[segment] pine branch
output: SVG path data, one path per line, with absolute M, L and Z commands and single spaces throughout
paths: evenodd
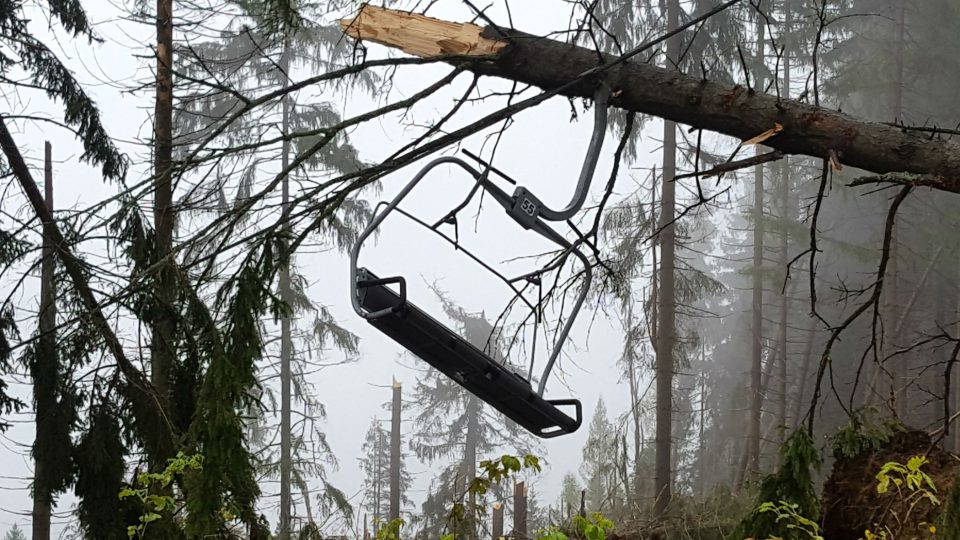
M 46 206 L 44 199 L 8 129 L 4 117 L 0 115 L 0 144 L 12 171 L 18 180 L 36 215 L 42 221 L 44 234 L 54 247 L 88 313 L 127 382 L 126 393 L 134 404 L 135 413 L 144 414 L 137 421 L 144 426 L 156 426 L 162 428 L 155 436 L 146 437 L 147 444 L 171 445 L 175 437 L 174 430 L 168 414 L 169 406 L 165 397 L 158 394 L 152 384 L 127 356 L 119 339 L 104 315 L 87 280 L 82 263 L 71 251 L 63 235 Z

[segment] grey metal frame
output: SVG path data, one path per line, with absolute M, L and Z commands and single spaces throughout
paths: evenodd
M 530 304 L 514 284 L 550 271 L 563 265 L 570 254 L 574 255 L 583 264 L 586 281 L 556 341 L 540 378 L 537 393 L 543 395 L 547 380 L 587 296 L 592 278 L 592 269 L 588 259 L 577 247 L 583 239 L 572 243 L 542 221 L 567 221 L 583 207 L 596 168 L 606 129 L 608 91 L 602 84 L 594 96 L 594 126 L 588 149 L 572 199 L 563 210 L 554 210 L 547 207 L 522 186 L 517 187 L 512 197 L 488 179 L 489 168 L 481 173 L 460 158 L 449 156 L 437 158 L 425 165 L 403 189 L 388 203 L 378 204 L 373 217 L 358 237 L 350 253 L 351 300 L 354 311 L 366 320 L 376 319 L 392 313 L 392 308 L 371 312 L 364 311 L 359 297 L 357 264 L 360 250 L 364 242 L 394 210 L 446 239 L 487 270 L 499 277 L 526 303 Z M 511 278 L 501 274 L 437 229 L 467 206 L 480 187 L 493 197 L 517 223 L 526 229 L 531 229 L 562 248 L 562 254 L 544 268 Z M 431 170 L 442 164 L 457 165 L 475 178 L 476 182 L 464 201 L 431 226 L 397 207 Z M 382 205 L 384 211 L 376 212 Z

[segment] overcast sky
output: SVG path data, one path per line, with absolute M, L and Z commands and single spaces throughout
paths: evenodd
M 309 376 L 329 414 L 324 429 L 341 465 L 332 482 L 351 495 L 359 491 L 361 479 L 357 459 L 370 419 L 387 415 L 380 405 L 389 399 L 391 376 L 411 389 L 417 373 L 404 366 L 418 363 L 395 344 L 354 315 L 350 308 L 347 258 L 334 253 L 298 255 L 297 264 L 311 282 L 310 295 L 316 302 L 328 305 L 342 324 L 362 338 L 359 362 L 327 369 Z M 54 49 L 66 60 L 101 106 L 104 122 L 137 164 L 145 162 L 145 147 L 134 142 L 148 138 L 152 92 L 127 93 L 132 81 L 149 76 L 149 67 L 133 55 L 147 53 L 146 46 L 153 41 L 152 28 L 118 20 L 119 9 L 104 2 L 86 2 L 105 44 L 89 46 L 85 43 L 60 42 Z M 598 397 L 603 395 L 612 417 L 626 410 L 627 389 L 619 385 L 615 364 L 623 344 L 619 324 L 588 306 L 582 314 L 563 362 L 565 376 L 554 375 L 546 393 L 554 397 L 576 397 L 584 401 L 585 426 L 576 434 L 542 442 L 542 452 L 550 466 L 535 482 L 535 489 L 549 502 L 555 501 L 563 474 L 579 467 L 580 453 Z M 440 318 L 440 307 L 427 284 L 436 283 L 468 311 L 485 311 L 488 317 L 498 314 L 509 298 L 508 289 L 440 241 L 398 220 L 390 220 L 377 243 L 367 244 L 360 261 L 381 275 L 401 273 L 407 276 L 413 301 Z M 565 204 L 572 193 L 591 129 L 590 113 L 571 123 L 569 101 L 557 98 L 519 115 L 499 146 L 496 165 L 555 207 Z M 101 180 L 96 170 L 77 162 L 78 145 L 65 131 L 28 126 L 17 138 L 23 152 L 39 167 L 44 139 L 54 142 L 57 208 L 84 208 L 116 193 L 116 187 Z M 32 439 L 32 415 L 19 415 L 17 426 L 0 439 L 0 533 L 15 522 L 24 527 L 29 524 L 29 445 Z M 490 263 L 541 252 L 550 246 L 517 226 L 488 200 L 475 223 L 461 225 L 463 239 Z M 439 216 L 465 194 L 469 178 L 447 167 L 431 175 L 403 207 L 426 218 Z M 364 125 L 351 134 L 351 140 L 366 161 L 379 161 L 420 132 L 404 128 L 398 116 Z M 512 3 L 514 25 L 534 34 L 567 28 L 570 4 L 560 0 Z M 449 71 L 447 65 L 400 69 L 389 102 L 411 95 Z M 464 75 L 451 87 L 417 106 L 405 120 L 422 125 L 438 117 L 466 87 L 470 78 Z M 408 467 L 415 477 L 414 501 L 419 503 L 435 468 L 409 459 Z M 382 197 L 389 198 L 417 172 L 412 165 L 384 179 Z M 593 192 L 596 196 L 609 173 L 616 134 L 605 143 Z M 441 2 L 430 14 L 454 20 L 466 20 L 470 14 L 455 1 Z M 14 301 L 19 309 L 35 311 L 37 281 L 31 279 Z M 499 100 L 464 107 L 459 126 L 494 110 Z M 371 103 L 365 98 L 339 96 L 336 104 L 346 113 L 364 111 Z M 656 141 L 646 139 L 637 167 L 646 169 L 657 162 Z M 632 177 L 643 177 L 647 172 L 626 170 L 621 173 L 619 192 L 634 189 Z M 13 103 L 8 95 L 6 107 L 14 112 L 37 109 L 38 103 Z M 23 200 L 15 187 L 3 191 L 4 211 L 14 211 L 6 200 Z M 481 135 L 467 139 L 463 147 L 476 151 L 485 143 Z M 74 499 L 63 497 L 57 515 L 66 516 Z M 487 80 L 481 89 L 509 89 L 503 82 Z M 16 390 L 29 401 L 29 387 L 21 383 Z M 148 173 L 141 164 L 131 177 L 141 179 Z M 506 22 L 503 11 L 490 11 L 495 20 Z M 11 283 L 3 282 L 0 291 L 9 294 Z M 657 124 L 648 124 L 648 133 L 658 133 Z M 56 117 L 59 111 L 41 103 Z M 39 21 L 33 26 L 42 32 L 44 25 Z

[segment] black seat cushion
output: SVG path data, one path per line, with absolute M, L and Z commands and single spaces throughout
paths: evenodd
M 579 401 L 570 399 L 549 401 L 537 394 L 527 381 L 409 302 L 401 302 L 401 297 L 384 284 L 357 288 L 361 305 L 370 312 L 384 310 L 393 306 L 400 306 L 388 314 L 367 321 L 407 349 L 524 428 L 541 437 L 552 437 L 575 432 L 581 424 L 581 410 Z M 360 281 L 371 281 L 379 279 L 366 269 L 359 269 Z M 559 409 L 558 405 L 575 407 L 575 417 L 570 416 Z

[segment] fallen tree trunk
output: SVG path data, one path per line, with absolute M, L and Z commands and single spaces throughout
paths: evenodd
M 938 137 L 888 125 L 863 121 L 839 112 L 754 91 L 739 85 L 728 85 L 692 77 L 679 72 L 640 62 L 618 62 L 616 56 L 600 55 L 594 50 L 512 30 L 449 22 L 415 14 L 365 5 L 355 18 L 340 21 L 346 35 L 400 49 L 418 57 L 452 55 L 450 61 L 475 73 L 503 78 L 551 90 L 562 88 L 558 93 L 568 97 L 591 97 L 596 80 L 583 75 L 601 64 L 612 64 L 597 75 L 615 89 L 610 104 L 633 112 L 647 114 L 746 140 L 779 125 L 784 129 L 765 141 L 764 145 L 788 154 L 798 154 L 827 159 L 834 157 L 842 164 L 886 175 L 882 180 L 924 186 L 960 194 L 960 145 Z M 901 176 L 886 173 L 907 173 Z

